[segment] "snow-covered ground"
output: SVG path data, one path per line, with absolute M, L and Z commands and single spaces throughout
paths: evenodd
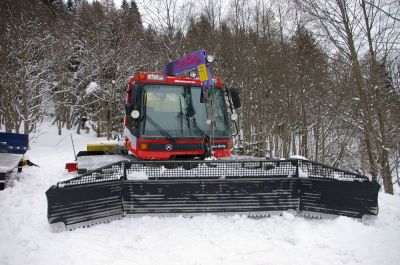
M 66 161 L 73 161 L 73 152 L 69 131 L 63 131 L 63 136 L 58 136 L 55 129 L 45 125 L 34 135 L 28 155 L 32 162 L 39 164 L 40 168 L 33 167 L 25 168 L 21 174 L 13 173 L 20 178 L 12 187 L 0 192 L 0 264 L 8 265 L 85 264 L 181 264 L 185 265 L 198 264 L 288 264 L 292 265 L 307 264 L 348 264 L 395 265 L 400 264 L 400 196 L 379 195 L 380 213 L 376 220 L 361 221 L 345 217 L 323 220 L 307 219 L 288 213 L 268 218 L 253 219 L 242 216 L 223 217 L 208 215 L 190 218 L 178 217 L 160 218 L 156 217 L 128 218 L 84 229 L 59 233 L 51 233 L 47 221 L 47 206 L 45 191 L 58 181 L 66 178 L 64 167 Z M 74 135 L 74 140 L 77 150 L 83 150 L 87 142 L 99 141 L 89 134 Z

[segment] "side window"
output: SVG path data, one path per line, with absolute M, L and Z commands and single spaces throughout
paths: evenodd
M 131 104 L 136 107 L 137 110 L 138 100 L 138 84 L 136 83 L 132 86 L 131 97 Z
M 132 105 L 133 109 L 139 109 L 140 106 L 138 105 L 140 104 L 138 100 L 139 98 L 138 91 L 139 93 L 139 86 L 136 82 L 135 84 L 133 84 L 131 92 L 131 99 L 130 104 Z M 139 124 L 138 120 L 134 120 L 134 119 L 130 117 L 130 114 L 128 117 L 128 127 L 131 132 L 133 135 L 137 135 L 138 133 L 138 128 Z

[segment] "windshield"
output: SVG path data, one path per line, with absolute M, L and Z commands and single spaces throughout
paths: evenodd
M 173 137 L 186 136 L 229 136 L 229 125 L 225 109 L 223 91 L 220 89 L 215 89 L 214 105 L 210 102 L 206 104 L 200 103 L 201 87 L 162 85 L 146 85 L 144 88 L 143 106 L 144 118 L 142 122 L 142 131 L 143 135 L 152 136 L 161 136 L 167 133 Z M 207 120 L 215 120 L 215 126 L 208 125 Z

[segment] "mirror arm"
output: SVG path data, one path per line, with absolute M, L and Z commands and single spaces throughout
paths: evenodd
M 133 110 L 133 108 L 132 104 L 125 104 L 125 113 L 128 117 Z

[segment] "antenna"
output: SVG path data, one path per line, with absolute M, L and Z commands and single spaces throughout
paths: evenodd
M 72 134 L 71 132 L 70 136 L 71 140 L 74 153 L 75 160 L 77 160 L 77 157 L 76 153 L 73 139 Z

